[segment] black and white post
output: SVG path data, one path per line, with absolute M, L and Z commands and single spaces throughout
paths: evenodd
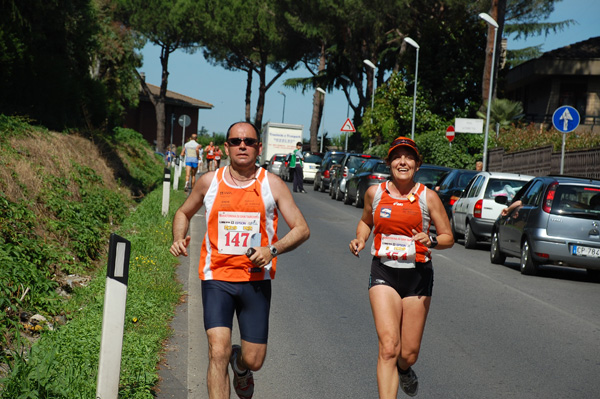
M 96 395 L 96 399 L 117 399 L 118 395 L 120 374 L 126 304 L 130 251 L 131 245 L 129 241 L 115 234 L 111 234 L 109 248 L 109 253 L 103 315 L 102 332 Z
M 167 215 L 169 210 L 170 185 L 171 170 L 169 168 L 165 168 L 164 171 L 163 189 L 162 198 L 162 215 L 163 217 Z

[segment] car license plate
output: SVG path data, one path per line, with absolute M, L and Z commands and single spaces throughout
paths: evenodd
M 600 249 L 598 248 L 588 247 L 584 246 L 574 245 L 572 248 L 572 254 L 578 256 L 592 257 L 596 258 L 600 258 Z

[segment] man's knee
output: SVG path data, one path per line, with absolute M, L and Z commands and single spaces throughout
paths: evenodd
M 258 371 L 263 365 L 265 360 L 266 354 L 266 345 L 257 347 L 249 348 L 242 346 L 242 362 L 244 367 L 253 371 Z

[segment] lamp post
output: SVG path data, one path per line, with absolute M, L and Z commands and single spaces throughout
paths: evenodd
M 417 92 L 418 70 L 419 52 L 420 46 L 412 39 L 406 36 L 403 40 L 412 46 L 416 49 L 416 61 L 415 72 L 414 91 L 412 119 L 411 134 L 411 139 L 414 140 L 415 128 L 416 106 Z
M 376 86 L 375 72 L 377 68 L 374 63 L 367 59 L 366 59 L 362 61 L 364 62 L 364 64 L 373 69 L 373 84 L 372 101 L 372 105 L 371 122 L 372 125 L 372 118 L 374 105 L 374 101 L 375 89 L 376 89 L 375 84 Z
M 499 25 L 497 23 L 492 17 L 485 13 L 480 13 L 478 16 L 494 28 L 494 35 L 492 57 L 491 69 L 489 82 L 488 95 L 487 111 L 486 120 L 486 124 L 484 140 L 483 161 L 483 166 L 482 170 L 485 171 L 487 170 L 487 153 L 489 130 L 489 126 L 491 105 L 493 89 L 494 69 L 495 63 L 496 41 L 496 37 Z
M 346 86 L 348 86 L 351 82 L 350 77 L 349 79 L 346 75 L 342 75 L 340 76 L 345 82 L 346 80 Z M 349 134 L 350 133 L 346 132 L 345 137 L 345 150 L 347 153 L 348 149 L 348 138 Z M 348 98 L 347 111 L 347 119 L 349 118 L 349 114 L 350 102 Z
M 282 123 L 284 123 L 285 109 L 286 98 L 286 94 L 280 91 L 277 92 L 282 95 L 284 99 L 283 104 L 282 121 Z
M 323 107 L 321 121 L 321 135 L 320 148 L 320 152 L 323 153 L 323 147 L 324 137 L 323 133 L 324 115 L 324 104 L 326 92 L 322 88 L 318 87 L 317 86 L 317 91 L 323 94 Z

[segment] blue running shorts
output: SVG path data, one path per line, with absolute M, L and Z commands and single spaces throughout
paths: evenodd
M 189 166 L 195 169 L 199 168 L 198 167 L 198 162 L 186 162 L 186 166 Z
M 247 282 L 229 282 L 213 280 L 201 280 L 204 317 L 204 325 L 206 330 L 217 327 L 226 327 L 232 330 L 234 313 L 237 315 L 241 339 L 253 343 L 266 344 L 268 340 L 268 334 L 271 292 L 271 280 L 266 280 Z

